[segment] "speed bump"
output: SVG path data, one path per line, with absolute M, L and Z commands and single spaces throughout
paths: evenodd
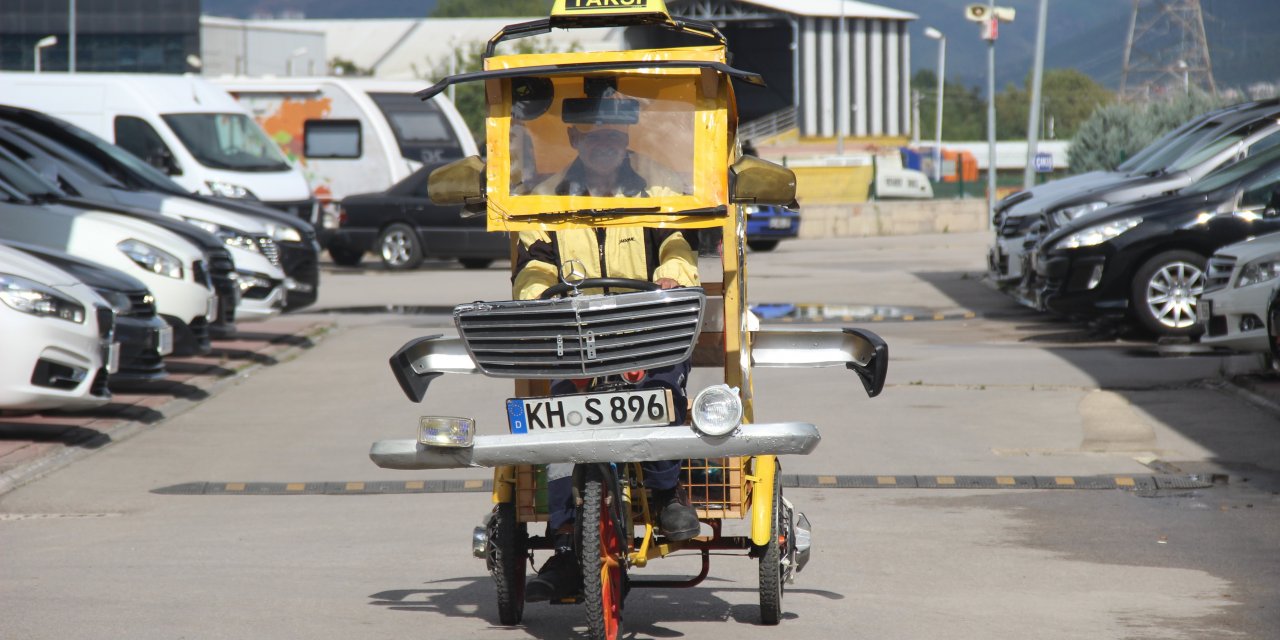
M 787 488 L 822 489 L 966 489 L 992 490 L 1013 489 L 1096 490 L 1107 489 L 1133 491 L 1179 490 L 1214 487 L 1212 482 L 1198 476 L 1147 475 L 1097 476 L 984 476 L 962 475 L 829 475 L 783 474 L 778 476 L 780 485 Z M 486 493 L 492 491 L 492 480 L 468 479 L 441 480 L 313 482 L 269 482 L 221 481 L 191 482 L 154 489 L 152 493 L 170 495 L 372 495 L 438 493 Z

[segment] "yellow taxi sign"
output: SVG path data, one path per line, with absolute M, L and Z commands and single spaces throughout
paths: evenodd
M 667 10 L 664 0 L 555 0 L 551 14 L 552 26 L 578 26 L 602 24 L 648 24 L 657 22 L 669 24 L 673 22 Z

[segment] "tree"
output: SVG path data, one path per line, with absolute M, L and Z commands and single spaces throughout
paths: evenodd
M 1072 138 L 1082 123 L 1100 107 L 1114 102 L 1114 95 L 1085 74 L 1075 69 L 1047 69 L 1044 74 L 1042 85 L 1041 131 L 1047 135 L 1049 118 L 1053 119 L 1054 138 Z M 1029 74 L 1023 88 L 1010 85 L 996 97 L 997 119 L 997 134 L 1000 139 L 1027 139 L 1027 128 L 1030 105 L 1029 87 L 1032 79 Z M 1042 134 L 1041 139 L 1049 137 Z
M 486 0 L 482 3 L 475 0 L 440 0 L 430 16 L 444 18 L 473 17 L 505 17 L 544 16 L 549 15 L 552 2 L 548 0 Z
M 943 122 L 943 140 L 979 140 L 985 137 L 985 116 L 986 102 L 982 99 L 978 89 L 967 87 L 958 83 L 947 83 L 944 87 Z M 925 68 L 914 73 L 911 82 L 912 88 L 922 93 L 920 108 L 921 140 L 931 140 L 936 138 L 936 107 L 937 75 L 932 71 Z
M 1161 136 L 1200 114 L 1225 105 L 1227 100 L 1196 91 L 1187 95 L 1164 101 L 1143 104 L 1129 103 L 1110 104 L 1097 110 L 1081 125 L 1072 142 L 1068 156 L 1072 172 L 1079 173 L 1095 170 L 1111 170 Z
M 371 70 L 360 67 L 353 61 L 339 57 L 335 57 L 329 61 L 329 67 L 333 75 L 344 76 L 368 76 L 372 75 Z

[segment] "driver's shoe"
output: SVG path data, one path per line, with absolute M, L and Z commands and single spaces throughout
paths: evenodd
M 653 501 L 651 505 L 651 513 L 656 513 L 662 535 L 673 541 L 686 541 L 698 536 L 700 532 L 700 524 L 696 511 L 683 500 L 682 491 L 678 487 L 673 489 L 652 491 Z
M 581 578 L 578 560 L 575 553 L 562 551 L 556 553 L 547 560 L 536 575 L 528 579 L 525 588 L 525 602 L 541 602 L 571 598 L 577 595 L 581 587 Z

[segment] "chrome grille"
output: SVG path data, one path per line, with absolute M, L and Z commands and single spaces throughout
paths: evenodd
M 1236 257 L 1223 255 L 1214 255 L 1209 259 L 1206 270 L 1206 279 L 1204 293 L 1224 288 L 1228 285 L 1237 261 Z
M 267 258 L 270 263 L 276 267 L 281 265 L 279 248 L 271 237 L 263 236 L 257 236 L 255 239 L 257 245 L 263 256 Z
M 155 316 L 156 310 L 154 296 L 147 290 L 127 292 L 131 304 L 126 316 L 138 318 L 149 318 Z
M 487 375 L 495 377 L 544 378 L 576 378 L 601 376 L 676 364 L 689 358 L 700 330 L 706 296 L 701 289 L 678 289 L 613 295 L 587 295 L 544 301 L 476 302 L 454 308 L 455 324 L 478 367 Z

